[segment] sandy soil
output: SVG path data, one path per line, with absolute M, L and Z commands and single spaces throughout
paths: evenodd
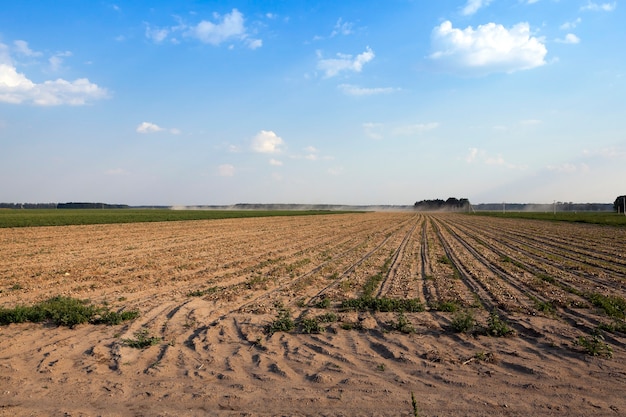
M 64 295 L 107 304 L 113 309 L 140 309 L 140 318 L 117 326 L 85 325 L 69 328 L 38 324 L 14 324 L 0 327 L 0 415 L 109 416 L 250 416 L 255 415 L 412 416 L 411 392 L 415 394 L 420 416 L 626 416 L 626 334 L 605 333 L 605 341 L 612 349 L 612 358 L 591 356 L 575 343 L 581 335 L 589 340 L 599 324 L 613 321 L 590 302 L 588 293 L 626 297 L 626 230 L 615 228 L 439 214 L 369 213 L 298 217 L 112 225 L 0 229 L 0 307 L 8 308 Z M 405 333 L 395 330 L 402 317 L 397 313 L 342 311 L 340 301 L 360 295 L 367 280 L 379 272 L 385 277 L 374 292 L 377 297 L 420 299 L 427 308 L 425 312 L 403 313 L 415 332 Z M 454 332 L 450 325 L 456 314 L 436 309 L 445 301 L 472 310 L 484 327 L 493 310 L 515 331 L 508 338 Z M 264 328 L 275 320 L 282 307 L 297 321 L 333 312 L 340 320 L 323 324 L 325 332 L 305 335 L 300 327 L 291 332 L 266 333 Z M 139 332 L 160 338 L 160 342 L 143 350 L 130 347 L 125 341 L 136 338 Z M 331 300 L 330 308 L 315 307 L 323 299 Z M 548 304 L 555 307 L 554 313 L 540 308 Z

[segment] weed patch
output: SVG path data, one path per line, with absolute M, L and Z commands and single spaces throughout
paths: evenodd
M 159 344 L 162 340 L 161 338 L 154 336 L 150 336 L 147 329 L 143 329 L 135 333 L 135 339 L 123 339 L 124 344 L 130 347 L 138 349 L 143 349 L 155 345 Z
M 117 312 L 111 311 L 105 307 L 100 307 L 90 304 L 86 301 L 68 297 L 56 296 L 40 303 L 30 306 L 19 305 L 11 309 L 0 308 L 0 324 L 5 325 L 12 323 L 21 323 L 28 322 L 39 323 L 48 321 L 60 326 L 73 327 L 83 323 L 115 325 L 125 321 L 135 319 L 140 314 L 137 310 Z
M 270 336 L 277 332 L 289 332 L 295 329 L 296 325 L 293 319 L 292 319 L 290 311 L 285 309 L 281 309 L 278 313 L 276 320 L 269 324 L 265 328 L 265 332 Z
M 579 337 L 575 344 L 581 347 L 588 355 L 595 356 L 601 356 L 609 358 L 613 357 L 612 356 L 612 350 L 611 346 L 604 342 L 604 338 L 601 332 L 597 331 L 589 338 L 583 336 Z

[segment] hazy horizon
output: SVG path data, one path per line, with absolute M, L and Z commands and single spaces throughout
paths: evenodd
M 136 1 L 89 2 L 44 0 L 36 2 L 6 2 L 0 20 L 0 201 L 20 203 L 90 201 L 114 204 L 175 206 L 257 204 L 409 205 L 424 199 L 468 198 L 473 204 L 526 201 L 536 205 L 568 200 L 577 203 L 611 203 L 626 192 L 626 54 L 622 52 L 626 31 L 626 12 L 620 1 L 572 0 L 465 0 L 436 2 L 349 0 L 340 2 Z

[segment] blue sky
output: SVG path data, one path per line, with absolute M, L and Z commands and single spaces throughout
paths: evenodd
M 0 202 L 100 201 L 109 203 L 183 205 L 257 203 L 410 204 L 423 199 L 464 197 L 473 202 L 611 202 L 626 191 L 626 8 L 621 1 L 572 0 L 206 1 L 24 1 L 4 2 L 0 14 Z

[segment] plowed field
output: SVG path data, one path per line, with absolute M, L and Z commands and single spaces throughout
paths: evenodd
M 0 229 L 0 308 L 35 303 L 60 294 L 119 309 L 139 309 L 138 319 L 116 326 L 84 325 L 69 328 L 43 324 L 13 324 L 0 327 L 0 415 L 413 415 L 411 392 L 415 394 L 420 416 L 626 415 L 626 329 L 621 302 L 626 298 L 626 229 L 622 228 L 448 214 L 370 213 L 290 217 L 109 225 Z M 378 311 L 398 300 L 411 300 L 424 311 Z M 294 330 L 268 332 L 269 327 L 287 316 L 294 320 Z M 141 350 L 128 345 L 141 335 L 155 337 L 156 343 Z M 472 316 L 474 326 L 464 333 L 456 330 L 460 318 Z M 358 310 L 346 308 L 350 301 L 381 300 Z M 493 326 L 499 323 L 511 331 L 500 338 Z

